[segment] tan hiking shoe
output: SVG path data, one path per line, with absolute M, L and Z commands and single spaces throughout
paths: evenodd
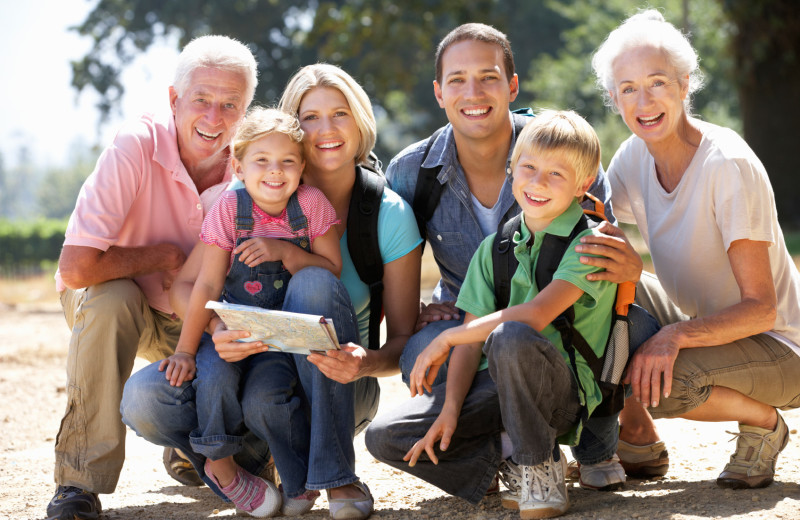
M 664 476 L 668 472 L 669 466 L 669 456 L 665 443 L 661 441 L 646 445 L 641 446 L 631 444 L 619 439 L 618 443 L 617 452 L 621 465 L 624 469 L 626 474 L 632 478 L 647 479 Z
M 737 438 L 736 450 L 722 472 L 717 479 L 717 483 L 720 487 L 735 489 L 762 488 L 772 483 L 778 454 L 785 448 L 789 439 L 789 429 L 778 412 L 776 429 L 772 431 L 762 428 L 739 424 L 739 433 L 729 432 Z

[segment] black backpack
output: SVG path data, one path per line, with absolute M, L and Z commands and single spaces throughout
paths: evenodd
M 624 389 L 621 380 L 628 359 L 629 347 L 629 331 L 628 310 L 634 299 L 635 289 L 633 282 L 625 282 L 617 286 L 616 299 L 609 336 L 604 354 L 598 357 L 574 325 L 574 307 L 568 308 L 551 323 L 560 333 L 564 348 L 567 352 L 581 392 L 587 395 L 578 378 L 575 350 L 583 357 L 592 371 L 604 398 L 591 415 L 603 417 L 612 415 L 620 411 L 624 404 Z M 579 234 L 588 229 L 595 227 L 605 220 L 603 204 L 587 192 L 586 196 L 595 203 L 595 211 L 586 211 L 567 237 L 545 234 L 536 264 L 535 279 L 539 292 L 550 283 L 568 247 Z M 513 253 L 514 246 L 513 236 L 520 228 L 522 218 L 520 214 L 500 225 L 493 241 L 492 257 L 495 294 L 498 309 L 507 308 L 510 296 L 510 281 L 519 263 Z
M 432 146 L 445 127 L 440 127 L 429 138 L 421 160 L 412 205 L 420 234 L 423 240 L 423 246 L 426 239 L 426 231 L 427 223 L 432 217 L 440 201 L 444 185 L 438 181 L 437 177 L 442 168 L 441 164 L 430 169 L 422 166 L 429 153 Z M 527 117 L 512 117 L 515 134 L 518 137 L 528 119 L 534 116 L 533 111 L 529 108 L 520 108 L 511 113 Z
M 380 349 L 380 323 L 383 317 L 382 306 L 383 280 L 383 264 L 378 241 L 378 215 L 386 181 L 376 156 L 370 153 L 371 164 L 363 164 L 356 166 L 356 178 L 350 201 L 347 222 L 347 230 L 348 234 L 347 245 L 352 261 L 360 279 L 369 287 L 370 301 L 369 340 L 368 349 L 375 350 Z

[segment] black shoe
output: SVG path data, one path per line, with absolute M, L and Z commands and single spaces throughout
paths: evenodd
M 48 504 L 47 511 L 48 520 L 86 520 L 97 519 L 101 511 L 101 504 L 97 494 L 72 486 L 58 486 L 55 495 Z
M 187 486 L 201 486 L 205 485 L 190 461 L 184 457 L 182 453 L 174 448 L 168 447 L 164 449 L 162 460 L 167 473 L 175 480 Z

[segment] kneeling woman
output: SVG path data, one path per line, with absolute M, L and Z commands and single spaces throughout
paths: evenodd
M 643 275 L 637 295 L 662 325 L 662 329 L 639 348 L 627 368 L 634 395 L 649 411 L 629 400 L 621 417 L 621 459 L 626 463 L 624 453 L 646 453 L 659 441 L 651 418 L 679 417 L 701 421 L 738 421 L 737 449 L 716 481 L 721 487 L 750 488 L 766 486 L 773 481 L 776 458 L 788 442 L 789 430 L 777 410 L 800 407 L 800 276 L 787 251 L 777 217 L 773 193 L 765 168 L 746 143 L 732 131 L 692 117 L 688 111 L 691 94 L 699 87 L 697 55 L 688 40 L 658 12 L 653 10 L 635 15 L 610 34 L 593 58 L 593 67 L 610 104 L 618 111 L 633 134 L 617 151 L 608 168 L 614 211 L 620 221 L 636 223 L 649 247 L 658 281 Z M 603 250 L 586 250 L 604 255 Z

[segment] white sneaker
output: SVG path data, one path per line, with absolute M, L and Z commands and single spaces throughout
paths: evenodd
M 602 491 L 609 491 L 622 489 L 626 480 L 625 472 L 619 461 L 619 457 L 615 454 L 611 459 L 595 464 L 587 464 L 579 466 L 579 481 L 581 488 Z
M 502 461 L 498 469 L 498 476 L 505 486 L 507 490 L 501 493 L 501 503 L 504 508 L 512 510 L 519 510 L 519 506 L 522 482 L 522 474 L 521 467 L 515 463 L 509 458 Z M 566 474 L 567 462 L 564 453 L 560 449 L 560 460 L 558 464 L 561 466 L 562 475 Z
M 551 456 L 544 462 L 535 466 L 519 466 L 522 477 L 519 502 L 520 517 L 524 519 L 531 519 L 552 518 L 563 514 L 569 509 L 569 501 L 564 476 L 564 458 L 562 453 L 560 462 L 555 462 Z

